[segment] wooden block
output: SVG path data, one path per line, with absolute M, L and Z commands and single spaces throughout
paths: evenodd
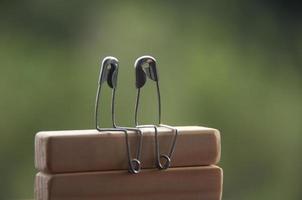
M 144 169 L 140 174 L 132 175 L 125 171 L 111 171 L 95 172 L 58 174 L 52 175 L 39 172 L 36 176 L 35 184 L 35 192 L 36 200 L 100 200 L 152 200 L 160 199 L 171 200 L 220 200 L 222 191 L 222 169 L 215 166 L 205 166 L 201 167 L 169 168 L 168 170 L 160 171 L 156 169 Z
M 96 130 L 79 130 L 75 131 L 57 131 L 41 132 L 37 133 L 35 140 L 35 166 L 40 171 L 51 173 L 80 172 L 110 170 L 115 170 L 128 169 L 127 154 L 125 140 L 125 134 L 121 132 L 99 132 Z M 171 167 L 176 167 L 199 166 L 215 164 L 220 160 L 220 135 L 219 131 L 215 129 L 196 126 L 185 126 L 183 127 L 178 127 L 179 133 L 174 153 L 172 157 Z M 155 152 L 154 129 L 143 129 L 143 138 L 141 162 L 144 169 L 151 168 L 155 168 Z M 162 153 L 168 153 L 171 145 L 172 137 L 171 130 L 164 128 L 159 128 L 159 135 L 160 149 Z M 133 158 L 135 155 L 135 151 L 137 147 L 137 138 L 135 133 L 130 132 L 129 137 Z

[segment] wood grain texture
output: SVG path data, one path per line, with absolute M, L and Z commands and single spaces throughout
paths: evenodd
M 35 165 L 38 170 L 49 173 L 87 172 L 90 171 L 115 170 L 128 169 L 126 152 L 125 135 L 121 132 L 99 132 L 95 130 L 76 130 L 74 131 L 58 131 L 40 132 L 36 134 L 35 141 Z M 197 126 L 185 126 L 181 127 L 176 127 L 180 130 L 176 145 L 175 151 L 172 158 L 171 167 L 205 166 L 206 165 L 216 164 L 220 158 L 220 135 L 219 130 Z M 141 162 L 144 169 L 155 168 L 155 154 L 154 129 L 143 129 L 143 138 Z M 159 128 L 159 133 L 160 149 L 162 153 L 168 153 L 171 143 L 173 135 L 169 129 L 163 128 Z M 137 146 L 137 137 L 135 133 L 129 131 L 129 138 L 131 145 L 132 156 L 135 156 L 135 150 Z
M 106 200 L 159 200 L 163 199 L 168 200 L 220 200 L 222 191 L 222 169 L 215 166 L 205 166 L 201 167 L 171 168 L 165 171 L 161 171 L 154 169 L 144 169 L 140 174 L 132 175 L 125 171 L 112 171 L 60 174 L 52 175 L 39 172 L 36 176 L 35 196 L 37 200 L 95 200 L 99 199 Z

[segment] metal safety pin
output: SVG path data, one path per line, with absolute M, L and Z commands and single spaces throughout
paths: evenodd
M 98 84 L 95 107 L 95 121 L 96 129 L 101 132 L 102 131 L 122 131 L 125 135 L 126 144 L 129 169 L 129 172 L 134 174 L 138 173 L 141 169 L 141 164 L 140 160 L 142 144 L 142 132 L 138 129 L 125 127 L 121 127 L 116 125 L 115 116 L 115 95 L 117 86 L 118 66 L 119 68 L 118 61 L 115 57 L 108 56 L 103 59 L 101 66 Z M 113 128 L 101 128 L 100 122 L 99 111 L 100 97 L 102 85 L 105 81 L 112 90 L 111 103 L 111 116 Z M 139 134 L 139 143 L 136 154 L 136 158 L 131 158 L 131 152 L 128 134 L 128 130 L 132 130 Z
M 156 164 L 159 169 L 166 169 L 170 167 L 171 162 L 171 158 L 173 154 L 176 144 L 178 133 L 178 129 L 161 123 L 161 100 L 159 84 L 159 79 L 156 66 L 156 61 L 154 57 L 148 56 L 142 56 L 137 59 L 134 65 L 135 69 L 136 81 L 137 94 L 136 98 L 135 111 L 135 123 L 136 127 L 141 128 L 149 127 L 154 128 L 155 132 L 155 141 L 156 149 L 155 147 L 156 159 Z M 156 83 L 157 94 L 158 108 L 158 122 L 159 126 L 155 125 L 139 125 L 138 120 L 138 108 L 139 106 L 141 89 L 145 84 L 147 80 L 147 77 L 152 80 Z M 158 127 L 165 127 L 172 130 L 174 136 L 172 140 L 170 151 L 166 154 L 161 154 L 159 145 L 158 136 Z M 164 164 L 161 163 L 161 159 L 165 160 Z

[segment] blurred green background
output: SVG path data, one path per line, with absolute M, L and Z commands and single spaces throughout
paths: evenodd
M 158 62 L 163 109 L 163 121 L 168 124 L 177 125 L 201 125 L 220 129 L 222 137 L 222 159 L 220 163 L 224 170 L 223 200 L 266 200 L 287 199 L 302 200 L 302 104 L 302 77 L 302 10 L 299 1 L 241 1 L 237 0 L 223 1 L 215 0 L 197 1 L 30 1 L 1 1 L 0 6 L 0 156 L 0 199 L 20 199 L 33 198 L 34 162 L 34 134 L 41 130 L 80 129 L 89 129 L 94 127 L 94 103 L 100 62 L 102 58 L 108 55 L 116 56 L 120 61 L 119 81 L 117 97 L 117 121 L 123 125 L 133 125 L 133 113 L 135 97 L 133 64 L 136 58 L 145 54 L 153 55 Z M 154 87 L 150 83 L 143 93 L 141 120 L 148 123 L 156 118 L 156 99 Z M 110 127 L 109 106 L 110 102 L 109 89 L 104 94 L 104 123 Z

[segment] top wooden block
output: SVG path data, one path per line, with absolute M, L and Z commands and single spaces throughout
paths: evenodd
M 128 169 L 127 155 L 125 139 L 125 133 L 115 131 L 99 132 L 96 130 L 69 130 L 67 131 L 49 131 L 37 133 L 35 139 L 35 165 L 38 170 L 49 173 L 85 172 L 92 171 L 117 170 Z M 180 167 L 199 166 L 217 164 L 220 159 L 220 135 L 219 131 L 215 129 L 197 126 L 183 126 L 178 128 L 179 132 L 174 153 L 172 157 L 171 167 Z M 155 168 L 155 152 L 154 129 L 150 128 L 143 128 L 143 133 L 142 156 L 141 155 L 142 168 Z M 172 141 L 173 135 L 169 129 L 160 127 L 158 132 L 161 153 L 168 153 Z M 129 132 L 129 139 L 133 158 L 137 145 L 137 135 L 133 132 Z

